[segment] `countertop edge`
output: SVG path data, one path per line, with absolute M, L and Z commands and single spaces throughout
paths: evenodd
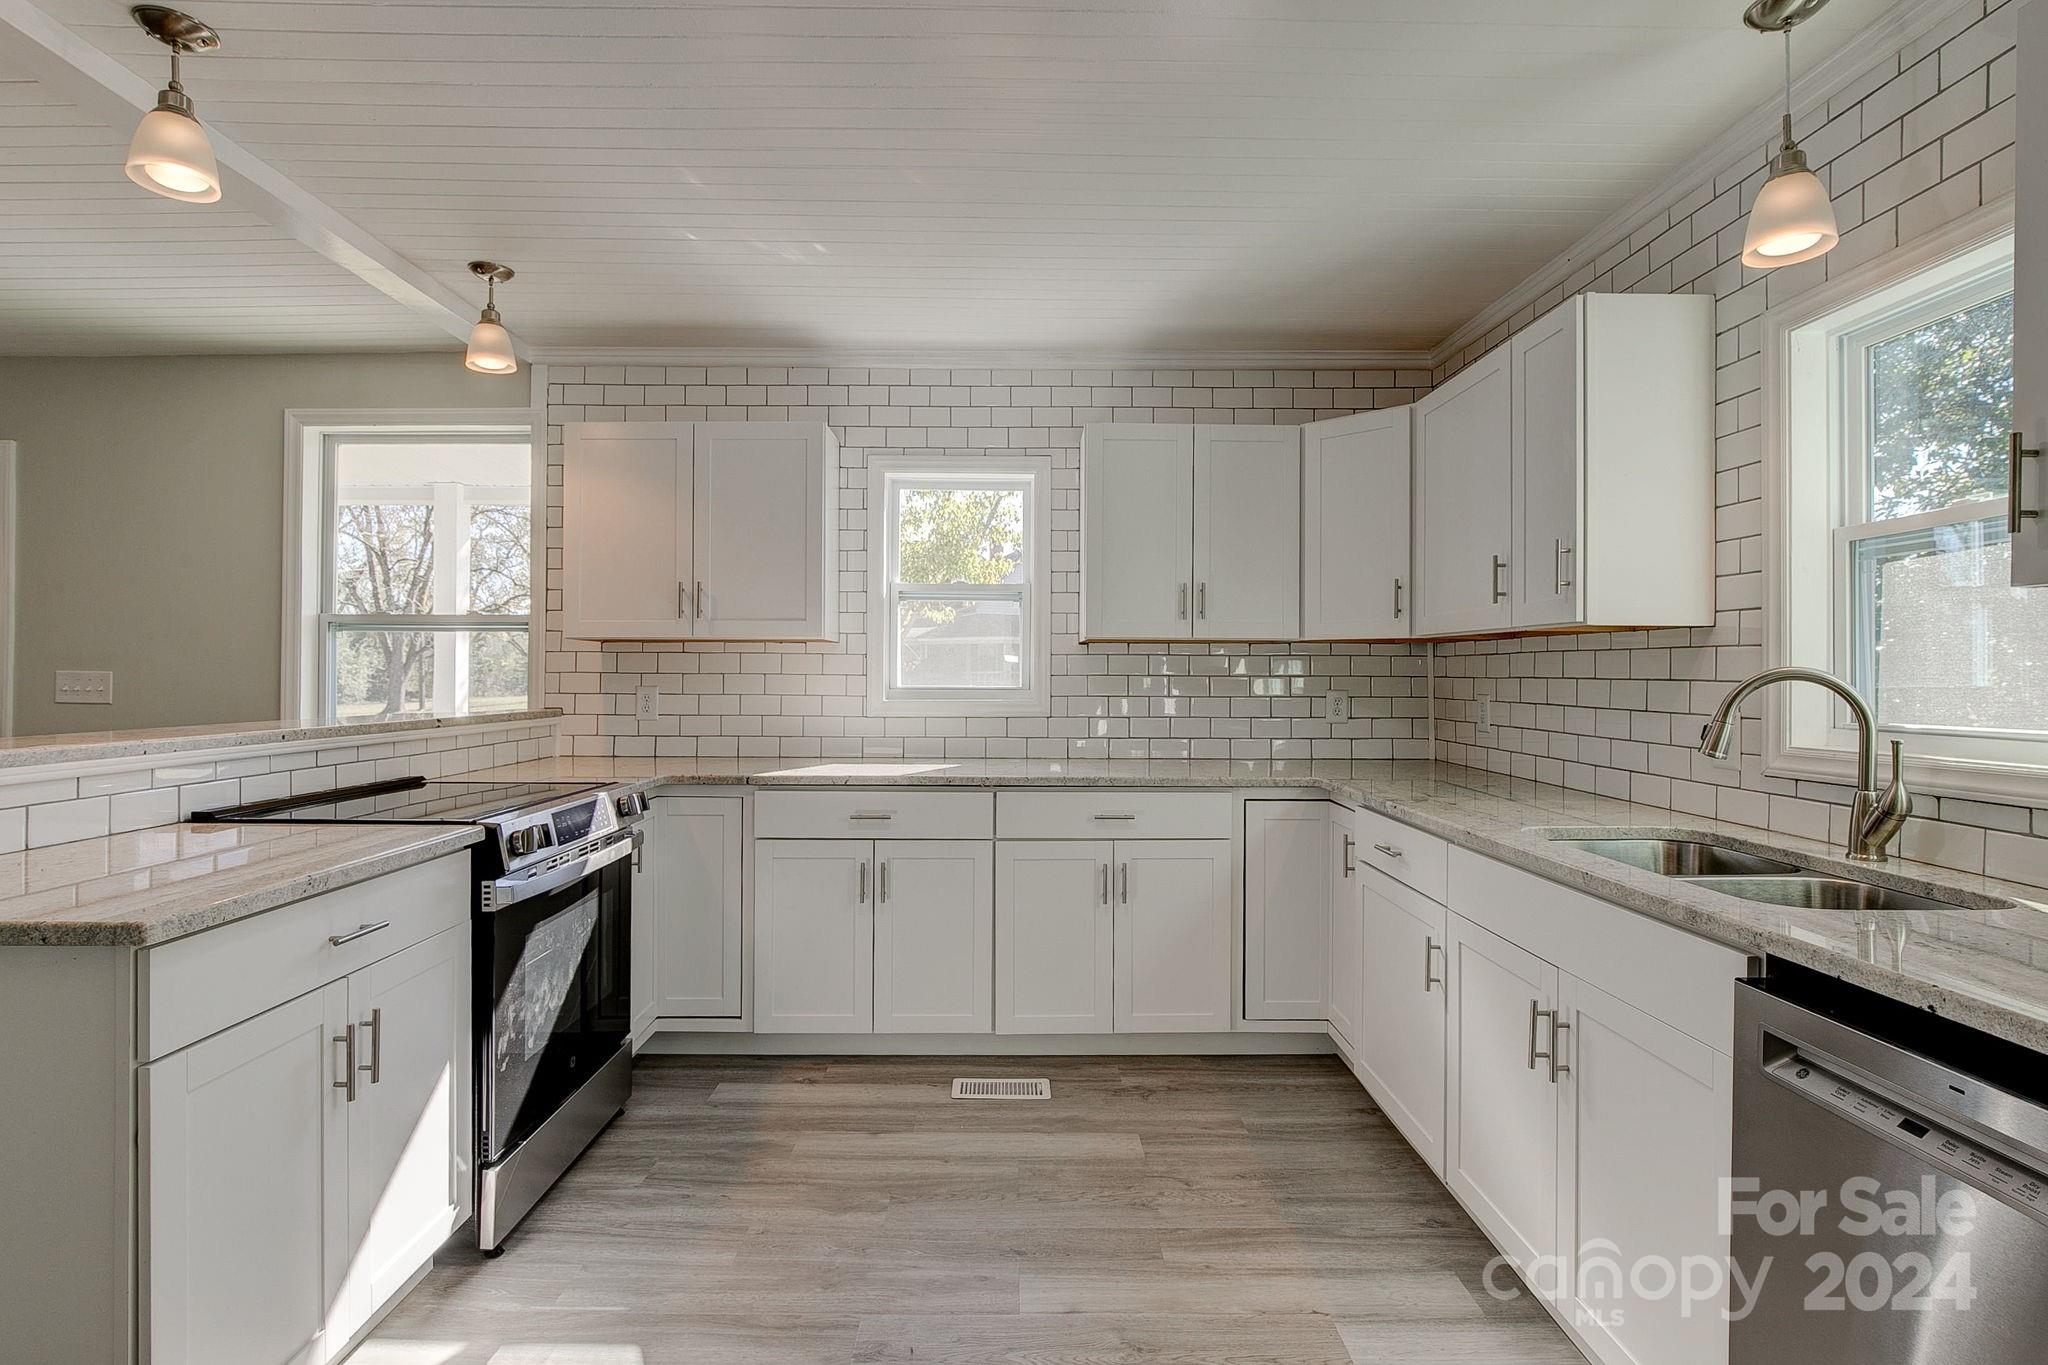
M 555 707 L 510 712 L 345 724 L 251 723 L 248 727 L 151 736 L 147 731 L 65 741 L 0 743 L 0 773 L 11 773 L 58 765 L 252 747 L 260 745 L 352 740 L 370 744 L 390 737 L 480 726 L 528 724 L 558 719 L 563 713 Z

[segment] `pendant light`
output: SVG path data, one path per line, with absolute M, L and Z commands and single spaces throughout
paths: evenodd
M 133 7 L 130 15 L 148 33 L 171 49 L 171 76 L 155 107 L 143 115 L 130 144 L 124 170 L 133 182 L 157 194 L 184 202 L 213 203 L 222 197 L 218 167 L 209 141 L 180 82 L 180 59 L 183 54 L 211 52 L 222 46 L 218 34 L 206 24 L 178 10 L 146 5 Z
M 1832 250 L 1839 241 L 1838 225 L 1826 185 L 1807 167 L 1806 158 L 1793 137 L 1792 100 L 1791 29 L 1823 8 L 1827 0 L 1756 0 L 1745 13 L 1745 24 L 1758 31 L 1783 33 L 1785 46 L 1785 101 L 1780 149 L 1770 164 L 1770 174 L 1751 207 L 1741 261 L 1752 268 L 1769 269 L 1812 260 Z
M 487 302 L 469 336 L 465 365 L 470 370 L 491 375 L 509 375 L 517 370 L 518 364 L 510 335 L 503 326 L 494 302 L 495 285 L 513 279 L 514 271 L 508 267 L 489 261 L 472 261 L 467 268 L 487 283 Z

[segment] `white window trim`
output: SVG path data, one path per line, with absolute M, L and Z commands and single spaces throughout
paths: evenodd
M 1051 688 L 1051 460 L 1042 456 L 890 456 L 869 456 L 867 559 L 868 563 L 867 644 L 868 714 L 877 716 L 928 717 L 1049 716 Z M 994 696 L 963 690 L 889 688 L 895 646 L 893 585 L 889 579 L 888 487 L 893 476 L 917 478 L 940 476 L 968 483 L 978 479 L 1030 480 L 1027 533 L 1032 569 L 1024 591 L 1026 688 Z
M 437 435 L 492 436 L 530 443 L 533 499 L 531 555 L 534 575 L 534 608 L 527 620 L 529 659 L 528 709 L 539 709 L 543 703 L 544 601 L 546 502 L 546 455 L 541 414 L 524 408 L 442 409 L 326 410 L 293 409 L 284 411 L 284 482 L 280 680 L 280 719 L 320 720 L 326 717 L 322 655 L 325 645 L 328 566 L 323 553 L 329 496 L 325 472 L 327 440 L 337 434 L 379 431 L 430 438 Z M 350 617 L 354 624 L 375 624 L 376 617 Z
M 2008 197 L 1826 282 L 1765 313 L 1762 320 L 1762 405 L 1764 460 L 1765 664 L 1808 664 L 1840 673 L 1847 665 L 1847 644 L 1832 606 L 1847 590 L 1841 578 L 1845 529 L 1821 537 L 1802 530 L 1822 514 L 1831 528 L 1842 525 L 1842 510 L 1861 494 L 1847 485 L 1839 442 L 1847 437 L 1849 401 L 1837 372 L 1821 400 L 1811 398 L 1811 376 L 1828 362 L 1825 341 L 1797 334 L 1809 325 L 1944 264 L 1955 264 L 1962 276 L 1988 269 L 2014 227 L 2013 203 Z M 1925 793 L 2013 804 L 2048 802 L 2048 744 L 2039 763 L 2014 760 L 2013 746 L 2031 747 L 2032 741 L 1959 736 L 1915 728 L 1886 730 L 1884 735 L 1904 741 L 1913 785 Z M 1762 694 L 1762 770 L 1769 776 L 1852 786 L 1855 774 L 1855 733 L 1844 710 L 1818 689 L 1778 687 Z M 1825 462 L 1792 459 L 1793 444 L 1827 444 Z M 2005 498 L 1977 502 L 1983 516 L 2003 515 Z M 1932 512 L 1926 519 L 1945 523 L 1951 516 Z

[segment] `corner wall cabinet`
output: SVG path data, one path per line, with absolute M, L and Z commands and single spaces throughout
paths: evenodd
M 1413 624 L 1414 583 L 1410 560 L 1412 407 L 1404 406 L 1307 424 L 1301 428 L 1303 471 L 1301 516 L 1302 640 L 1392 640 L 1410 636 Z
M 562 626 L 565 638 L 594 640 L 822 640 L 836 637 L 838 442 L 823 424 L 780 422 L 574 423 L 564 427 Z
M 1085 428 L 1083 440 L 1083 637 L 1107 640 L 1282 640 L 1294 638 L 1299 629 L 1300 439 L 1297 427 L 1099 424 Z

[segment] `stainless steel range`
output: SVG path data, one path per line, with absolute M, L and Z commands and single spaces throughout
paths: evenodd
M 476 888 L 473 900 L 478 1245 L 495 1256 L 509 1233 L 624 1106 L 631 1091 L 630 998 L 631 871 L 638 858 L 645 799 L 638 791 L 609 787 L 405 778 L 197 813 L 195 820 L 303 823 L 431 823 L 480 825 L 487 837 L 475 847 Z

